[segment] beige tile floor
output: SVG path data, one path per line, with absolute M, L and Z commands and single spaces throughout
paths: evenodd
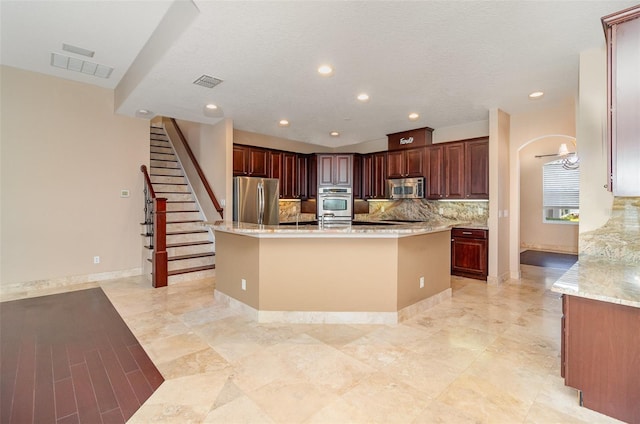
M 548 290 L 562 271 L 522 265 L 522 279 L 495 286 L 464 278 L 452 277 L 453 294 L 451 299 L 399 325 L 324 325 L 258 324 L 213 299 L 214 279 L 200 280 L 154 290 L 143 277 L 132 277 L 104 282 L 100 285 L 143 346 L 166 380 L 131 419 L 132 423 L 167 422 L 184 423 L 605 423 L 618 421 L 578 406 L 575 390 L 565 387 L 559 371 L 561 302 L 558 295 Z

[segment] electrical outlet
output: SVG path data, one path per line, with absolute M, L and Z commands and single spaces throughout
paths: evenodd
M 483 213 L 483 208 L 479 207 L 477 209 L 477 213 L 478 215 L 482 215 Z
M 444 211 L 443 208 L 439 208 L 439 214 L 442 215 L 443 215 Z
M 419 279 L 419 286 L 420 288 L 424 288 L 424 278 L 422 275 Z
M 246 279 L 241 279 L 241 289 L 244 291 L 246 291 Z
M 385 212 L 385 210 L 384 206 L 381 206 L 381 212 Z
M 220 206 L 225 207 L 226 205 L 226 199 L 220 199 Z
M 93 259 L 93 263 L 95 264 L 99 264 L 100 262 L 100 257 L 98 256 L 94 256 Z

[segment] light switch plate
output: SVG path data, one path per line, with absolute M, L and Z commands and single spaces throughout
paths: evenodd
M 120 197 L 122 198 L 126 198 L 130 197 L 130 191 L 127 189 L 122 189 L 120 193 Z

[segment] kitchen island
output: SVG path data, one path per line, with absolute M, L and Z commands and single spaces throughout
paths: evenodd
M 215 231 L 216 245 L 216 299 L 238 305 L 260 322 L 329 323 L 398 323 L 450 297 L 450 226 L 431 226 L 427 223 L 377 226 L 362 225 L 344 228 L 320 228 L 314 225 L 290 226 L 267 226 L 232 222 L 219 222 L 211 225 Z
M 640 263 L 613 261 L 609 258 L 595 258 L 581 255 L 578 262 L 553 285 L 552 290 L 562 294 L 563 304 L 561 351 L 561 373 L 566 385 L 578 389 L 580 403 L 585 407 L 629 423 L 640 423 Z

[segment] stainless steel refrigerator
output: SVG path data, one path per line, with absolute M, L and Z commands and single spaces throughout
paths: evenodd
M 275 225 L 279 224 L 279 180 L 277 179 L 250 177 L 233 177 L 233 221 L 270 225 Z

